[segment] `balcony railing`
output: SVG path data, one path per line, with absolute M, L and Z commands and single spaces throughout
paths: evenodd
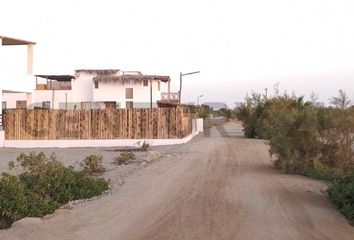
M 61 82 L 57 83 L 57 82 L 55 83 L 41 84 L 37 84 L 36 86 L 36 90 L 71 90 L 71 82 Z
M 161 100 L 164 101 L 168 101 L 170 99 L 172 101 L 178 101 L 179 99 L 179 93 L 177 92 L 172 92 L 170 93 L 161 93 Z

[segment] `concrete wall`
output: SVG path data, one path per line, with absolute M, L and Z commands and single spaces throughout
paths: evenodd
M 203 118 L 200 118 L 196 119 L 196 131 L 199 132 L 203 132 L 203 128 L 204 128 L 203 124 L 204 122 Z
M 103 140 L 9 140 L 1 141 L 0 137 L 0 147 L 23 148 L 59 148 L 82 147 L 120 147 L 138 146 L 138 142 L 147 142 L 151 146 L 174 145 L 179 144 L 183 144 L 189 142 L 193 137 L 197 135 L 197 132 L 193 132 L 193 133 L 186 137 L 182 139 L 125 139 Z
M 4 147 L 4 144 L 5 140 L 4 142 L 5 138 L 5 135 L 3 130 L 0 130 L 0 148 Z

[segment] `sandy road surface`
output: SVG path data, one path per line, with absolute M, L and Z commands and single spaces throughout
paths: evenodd
M 272 169 L 266 146 L 263 141 L 242 138 L 241 126 L 235 123 L 228 123 L 223 127 L 213 128 L 210 134 L 200 135 L 186 145 L 161 148 L 164 158 L 126 178 L 126 183 L 114 194 L 76 206 L 71 210 L 60 210 L 39 224 L 17 226 L 5 231 L 0 231 L 0 239 L 102 239 L 126 240 L 149 239 L 271 239 L 341 239 L 354 240 L 354 230 L 330 203 L 322 192 L 325 188 L 324 183 L 299 176 L 285 175 L 276 170 Z

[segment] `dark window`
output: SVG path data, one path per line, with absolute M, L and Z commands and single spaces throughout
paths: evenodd
M 50 109 L 50 101 L 43 101 L 42 104 L 42 108 L 45 109 Z
M 19 109 L 26 109 L 27 107 L 27 101 L 16 101 L 16 108 Z
M 143 80 L 143 86 L 148 86 L 148 80 L 144 79 L 146 80 Z
M 2 104 L 2 109 L 6 110 L 5 109 L 7 108 L 7 104 L 6 101 L 3 101 Z
M 97 81 L 94 82 L 95 86 L 95 89 L 98 89 L 99 87 L 99 82 Z
M 133 108 L 133 101 L 126 101 L 126 107 L 127 109 L 132 108 Z
M 105 109 L 116 109 L 117 107 L 116 102 L 105 102 Z
M 126 88 L 126 98 L 129 99 L 133 99 L 133 88 Z

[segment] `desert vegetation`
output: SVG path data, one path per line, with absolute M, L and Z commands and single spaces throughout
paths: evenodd
M 237 118 L 242 121 L 245 136 L 251 138 L 268 139 L 271 155 L 275 156 L 274 165 L 287 173 L 294 174 L 301 174 L 330 181 L 331 185 L 328 190 L 328 196 L 339 208 L 344 215 L 353 223 L 354 219 L 354 154 L 353 150 L 354 136 L 354 107 L 350 106 L 350 101 L 344 91 L 340 90 L 338 96 L 330 99 L 331 107 L 317 107 L 317 96 L 313 93 L 309 101 L 305 101 L 303 97 L 279 93 L 276 87 L 274 96 L 270 97 L 256 93 L 246 97 L 246 101 L 237 111 Z
M 115 157 L 114 162 L 114 163 L 118 165 L 121 165 L 128 164 L 126 163 L 130 160 L 134 160 L 136 158 L 134 153 L 132 152 L 121 152 L 119 156 Z
M 87 156 L 80 165 L 83 167 L 83 171 L 91 175 L 100 174 L 106 171 L 102 164 L 103 158 L 102 156 L 98 155 L 89 155 L 91 156 Z
M 102 178 L 94 178 L 89 176 L 87 171 L 75 171 L 73 167 L 66 167 L 53 155 L 47 157 L 43 152 L 33 153 L 19 155 L 16 162 L 9 162 L 9 169 L 19 168 L 20 174 L 16 175 L 12 175 L 8 173 L 2 173 L 0 177 L 0 229 L 9 228 L 13 222 L 25 217 L 41 217 L 47 214 L 53 213 L 56 209 L 72 200 L 84 199 L 99 195 L 108 190 L 109 182 Z

